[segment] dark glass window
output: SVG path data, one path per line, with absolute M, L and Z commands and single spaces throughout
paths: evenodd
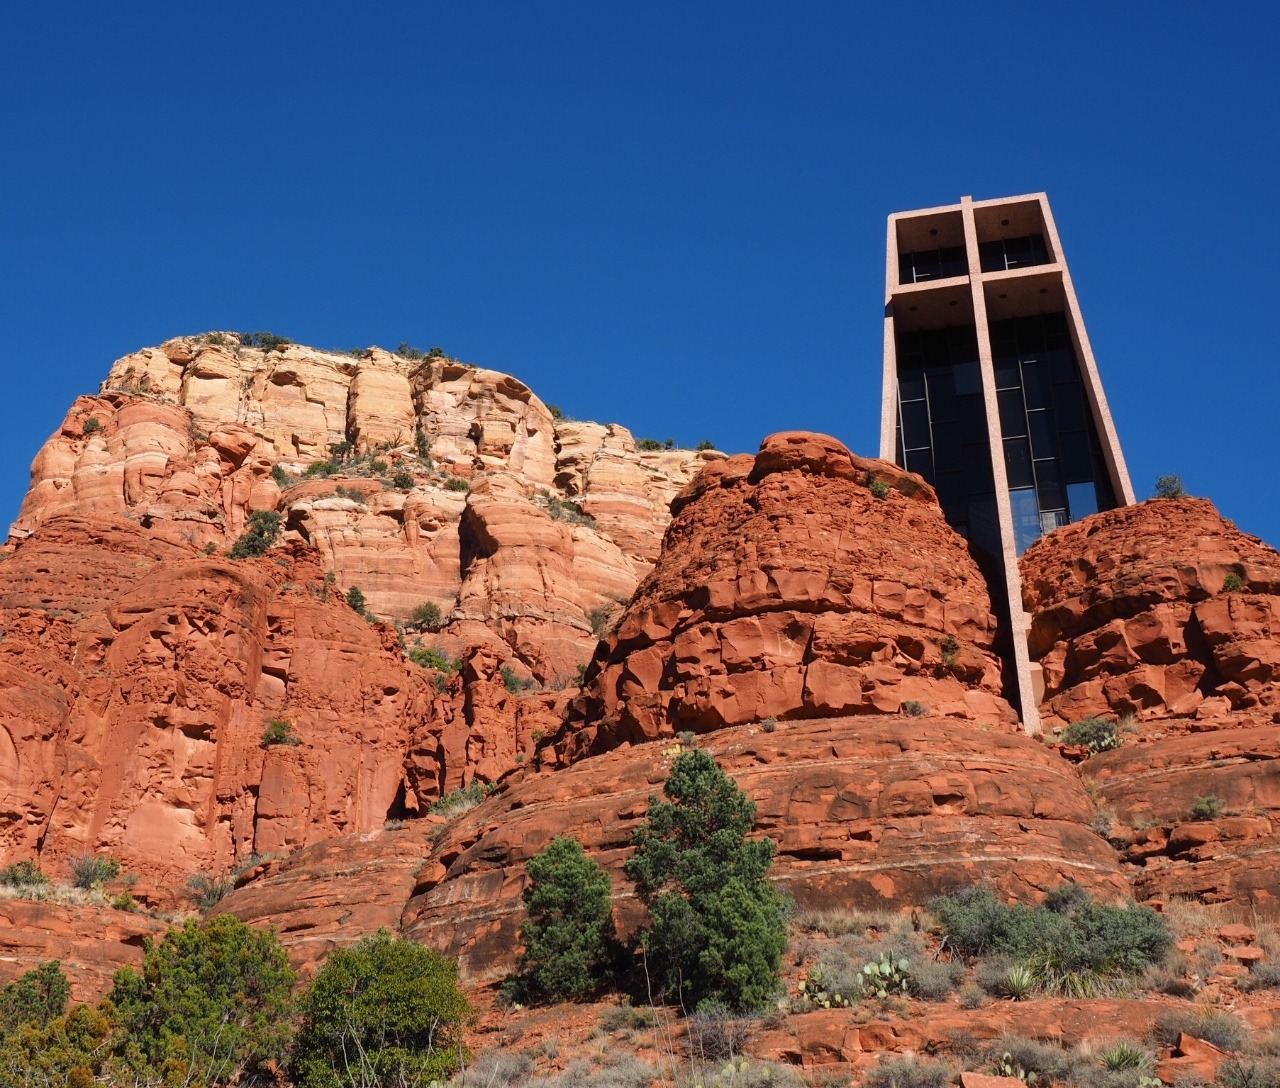
M 1002 433 L 1007 438 L 1026 436 L 1027 432 L 1026 414 L 1021 390 L 1015 389 L 1000 390 L 997 394 Z
M 968 270 L 966 253 L 964 246 L 957 246 L 908 253 L 900 255 L 900 282 L 905 284 L 928 281 L 967 274 Z
M 931 446 L 931 437 L 928 404 L 922 400 L 904 401 L 901 406 L 901 416 L 904 447 L 908 450 Z
M 1027 415 L 1028 428 L 1031 439 L 1033 454 L 1036 459 L 1055 457 L 1057 452 L 1056 447 L 1052 413 L 1040 409 L 1039 411 L 1029 411 Z
M 1007 480 L 1010 488 L 1031 488 L 1035 484 L 1029 442 L 1024 438 L 1004 440 Z
M 990 272 L 1049 263 L 1049 258 L 1043 234 L 1031 235 L 983 243 L 979 245 L 981 267 L 983 272 Z

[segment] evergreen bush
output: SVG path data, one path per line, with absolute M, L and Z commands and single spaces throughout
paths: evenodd
M 599 991 L 612 977 L 620 952 L 613 922 L 610 879 L 599 863 L 587 856 L 577 839 L 561 835 L 527 862 L 530 881 L 523 894 L 527 917 L 519 932 L 524 945 L 518 973 L 529 995 L 551 1002 L 577 1000 Z
M 427 948 L 382 931 L 330 956 L 300 1002 L 301 1025 L 293 1053 L 293 1068 L 299 1088 L 363 1088 L 372 1084 L 421 1088 L 452 1075 L 467 1057 L 460 1031 L 473 1011 L 458 986 L 456 963 Z
M 640 938 L 651 971 L 663 992 L 691 1007 L 714 1002 L 739 1011 L 761 1007 L 775 994 L 786 932 L 782 898 L 767 879 L 777 845 L 769 838 L 747 841 L 755 816 L 755 806 L 706 751 L 691 748 L 676 756 L 664 787 L 665 800 L 651 798 L 648 815 L 632 840 L 636 851 L 623 868 L 651 917 Z

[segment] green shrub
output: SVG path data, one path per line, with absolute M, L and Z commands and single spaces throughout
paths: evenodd
M 457 673 L 461 668 L 461 661 L 450 658 L 445 652 L 436 647 L 418 647 L 408 651 L 407 655 L 412 662 L 422 667 L 447 674 Z
M 289 338 L 277 335 L 271 332 L 247 332 L 239 334 L 241 346 L 260 348 L 267 352 L 285 347 L 293 343 Z
M 1216 796 L 1210 795 L 1196 798 L 1190 810 L 1191 818 L 1198 821 L 1203 821 L 1215 819 L 1223 812 L 1224 804 L 1222 799 Z
M 960 649 L 960 645 L 957 639 L 952 635 L 947 635 L 943 639 L 940 645 L 941 659 L 944 666 L 951 669 L 957 662 Z
M 306 479 L 319 476 L 328 477 L 336 474 L 341 471 L 341 465 L 333 460 L 321 460 L 308 465 L 304 470 L 303 475 Z
M 576 838 L 559 836 L 526 864 L 530 882 L 522 894 L 527 916 L 519 931 L 524 947 L 518 971 L 527 991 L 536 998 L 553 1002 L 576 1000 L 592 995 L 608 983 L 619 960 L 620 951 L 613 922 L 610 878 L 598 863 L 586 855 Z
M 1148 965 L 1159 961 L 1170 946 L 1170 934 L 1162 918 L 1149 908 L 1136 906 L 1114 907 L 1083 900 L 1061 913 L 1042 906 L 1006 905 L 988 887 L 978 886 L 932 900 L 930 910 L 939 918 L 951 947 L 964 955 L 1005 955 L 1028 964 L 1041 988 L 1070 993 L 1096 979 L 1139 972 Z
M 906 700 L 901 705 L 901 713 L 910 717 L 926 716 L 929 712 L 928 707 L 922 702 L 915 700 Z
M 676 756 L 664 787 L 665 800 L 651 798 L 648 816 L 633 837 L 634 853 L 623 868 L 650 916 L 640 936 L 650 969 L 660 990 L 692 1007 L 711 1001 L 738 1010 L 759 1008 L 775 994 L 786 935 L 783 900 L 767 879 L 777 845 L 770 839 L 746 840 L 755 817 L 755 806 L 705 750 L 689 749 Z
M 437 630 L 442 624 L 442 610 L 436 602 L 427 601 L 415 607 L 411 614 L 411 625 L 417 628 L 432 631 Z
M 1154 1056 L 1139 1044 L 1128 1040 L 1120 1040 L 1099 1051 L 1097 1057 L 1104 1068 L 1111 1071 L 1134 1070 L 1149 1074 L 1154 1070 L 1156 1062 Z
M 366 598 L 358 586 L 353 585 L 348 590 L 345 596 L 346 603 L 358 614 L 362 616 L 366 614 L 367 606 Z
M 494 786 L 474 779 L 468 786 L 455 789 L 447 792 L 429 806 L 429 812 L 449 818 L 453 818 L 477 806 L 492 792 Z
M 415 480 L 411 473 L 404 471 L 399 471 L 393 476 L 392 481 L 394 487 L 399 490 L 404 491 L 409 491 L 413 489 L 415 485 Z
M 0 989 L 0 1039 L 14 1031 L 21 1025 L 32 1024 L 43 1027 L 64 1014 L 70 994 L 70 986 L 58 960 L 49 960 L 23 974 Z
M 885 481 L 872 478 L 869 483 L 868 487 L 873 496 L 878 499 L 883 500 L 887 499 L 890 495 L 891 489 L 890 485 Z
M 436 358 L 445 359 L 450 358 L 443 347 L 436 345 L 427 348 L 426 357 L 430 359 Z
M 608 634 L 609 622 L 613 613 L 613 609 L 606 606 L 588 610 L 587 617 L 593 636 L 598 640 L 602 639 Z
M 1242 591 L 1244 587 L 1242 580 L 1238 574 L 1231 572 L 1226 575 L 1222 588 L 1223 592 L 1232 593 L 1236 593 Z
M 78 888 L 87 890 L 96 887 L 101 887 L 119 875 L 120 863 L 106 855 L 84 855 L 71 858 L 69 862 L 70 873 L 73 885 Z
M 1070 723 L 1063 732 L 1061 738 L 1064 744 L 1087 748 L 1094 753 L 1116 749 L 1121 743 L 1115 723 L 1101 718 L 1091 717 Z
M 297 746 L 302 743 L 293 730 L 293 726 L 289 721 L 277 718 L 269 721 L 261 738 L 261 744 L 263 748 L 278 745 Z
M 89 417 L 83 425 L 83 433 L 86 435 L 103 432 L 104 428 L 100 420 L 96 417 Z
M 300 1029 L 293 1051 L 293 1068 L 299 1088 L 363 1088 L 367 1085 L 423 1086 L 453 1074 L 466 1057 L 461 1028 L 473 1012 L 458 986 L 456 963 L 421 945 L 394 937 L 384 930 L 330 956 L 300 1001 Z
M 430 456 L 430 444 L 424 429 L 420 426 L 415 428 L 414 443 L 415 451 L 421 464 L 428 468 L 433 468 L 433 462 Z
M 952 1078 L 952 1070 L 946 1065 L 932 1059 L 915 1057 L 881 1058 L 877 1065 L 868 1070 L 863 1081 L 864 1088 L 947 1088 Z
M 1016 1078 L 1026 1083 L 1043 1085 L 1072 1080 L 1082 1062 L 1079 1058 L 1058 1046 L 1017 1035 L 1009 1035 L 994 1043 L 988 1052 L 995 1074 Z
M 229 554 L 234 559 L 262 556 L 278 540 L 281 531 L 282 515 L 274 511 L 254 511 L 249 516 L 247 529 L 234 543 Z
M 1152 1040 L 1164 1046 L 1171 1046 L 1176 1043 L 1178 1035 L 1184 1033 L 1209 1042 L 1225 1051 L 1236 1051 L 1242 1047 L 1247 1037 L 1247 1029 L 1244 1023 L 1231 1014 L 1210 1008 L 1196 1009 L 1177 1009 L 1159 1014 L 1151 1028 Z
M 1268 990 L 1280 990 L 1280 964 L 1269 962 L 1261 962 L 1252 966 L 1249 975 L 1237 981 L 1237 987 L 1243 991 Z
M 509 693 L 515 694 L 529 689 L 535 686 L 535 680 L 522 678 L 510 665 L 503 665 L 500 670 L 500 674 L 505 690 Z
M 470 489 L 470 485 L 467 480 L 455 476 L 449 478 L 444 485 L 445 489 L 455 492 L 468 492 Z
M 1180 476 L 1174 475 L 1165 475 L 1157 478 L 1154 487 L 1154 497 L 1162 499 L 1180 499 L 1188 497 L 1188 493 Z
M 14 863 L 0 870 L 0 885 L 7 885 L 17 887 L 23 887 L 49 884 L 49 878 L 45 875 L 36 862 L 28 860 L 22 860 Z
M 698 452 L 711 451 L 716 449 L 715 444 L 709 440 L 703 440 L 698 443 L 695 448 Z
M 381 459 L 375 458 L 368 461 L 368 470 L 370 474 L 377 476 L 385 475 L 390 469 L 389 463 Z
M 401 342 L 397 348 L 395 354 L 399 355 L 409 360 L 414 361 L 419 360 L 425 357 L 425 353 L 407 342 Z
M 273 931 L 257 931 L 228 914 L 201 920 L 190 919 L 180 928 L 171 929 L 159 944 L 148 944 L 140 974 L 128 967 L 117 972 L 109 999 L 117 1012 L 122 1055 L 133 1069 L 156 1081 L 189 1075 L 194 1083 L 227 1084 L 264 1069 L 267 1063 L 280 1060 L 285 1054 L 294 973 Z
M 663 448 L 662 443 L 655 439 L 649 438 L 638 438 L 635 442 L 637 450 L 648 452 L 659 451 Z
M 43 1088 L 57 1086 L 68 1088 L 94 1088 L 95 1083 L 120 1084 L 131 1083 L 139 1079 L 118 1068 L 110 1049 L 113 1024 L 111 1008 L 80 1005 L 44 1025 L 29 1023 L 7 1033 L 0 1033 L 0 1081 L 14 1088 Z
M 290 477 L 282 465 L 277 464 L 272 467 L 271 474 L 273 481 L 282 489 L 286 488 L 290 483 Z
M 547 510 L 550 516 L 554 519 L 582 525 L 594 526 L 596 523 L 594 518 L 584 512 L 579 504 L 570 500 L 566 500 L 550 497 L 548 501 Z
M 198 873 L 191 876 L 187 883 L 187 896 L 200 911 L 208 911 L 214 907 L 234 889 L 234 881 L 228 877 L 210 877 L 202 873 Z

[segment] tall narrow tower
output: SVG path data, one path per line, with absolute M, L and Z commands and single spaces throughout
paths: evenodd
M 966 196 L 956 205 L 892 214 L 888 224 L 881 456 L 918 473 L 935 486 L 948 523 L 965 536 L 999 591 L 1003 583 L 1005 612 L 1024 727 L 1037 730 L 1040 677 L 1028 654 L 1017 557 L 1042 534 L 1096 512 L 1136 501 L 1046 194 L 1038 194 L 977 202 Z

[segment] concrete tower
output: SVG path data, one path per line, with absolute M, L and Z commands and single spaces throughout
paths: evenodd
M 964 196 L 959 204 L 890 215 L 888 223 L 881 456 L 918 473 L 934 485 L 948 522 L 968 539 L 998 593 L 1003 584 L 1007 619 L 1022 718 L 1027 729 L 1038 730 L 1039 674 L 1029 660 L 1017 557 L 1042 534 L 1096 512 L 1136 501 L 1046 194 L 1038 194 L 978 202 Z

